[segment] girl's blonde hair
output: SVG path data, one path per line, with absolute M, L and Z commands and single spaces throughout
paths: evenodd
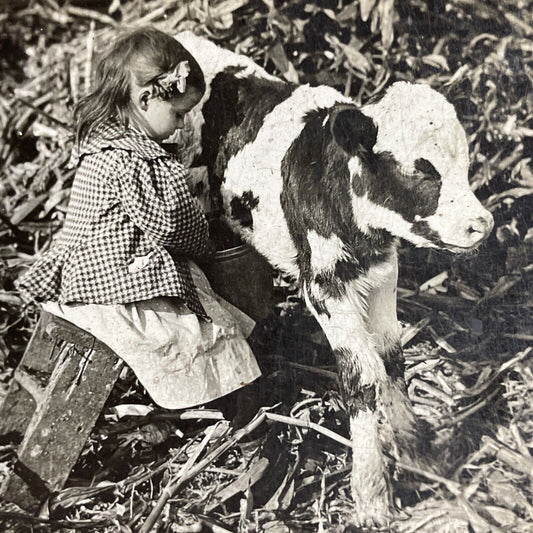
M 192 55 L 176 40 L 167 34 L 156 29 L 148 27 L 132 30 L 118 37 L 101 57 L 97 65 L 94 82 L 95 88 L 93 92 L 81 100 L 74 108 L 75 131 L 76 143 L 80 145 L 99 125 L 113 118 L 126 129 L 128 125 L 128 110 L 131 100 L 131 82 L 135 81 L 139 86 L 147 85 L 158 76 L 169 71 L 180 62 L 185 60 L 189 62 L 190 72 L 187 77 L 187 85 L 194 88 L 203 94 L 205 90 L 205 83 L 202 71 Z

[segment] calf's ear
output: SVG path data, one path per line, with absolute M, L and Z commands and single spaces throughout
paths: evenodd
M 348 154 L 352 156 L 357 155 L 363 155 L 372 152 L 372 149 L 376 142 L 377 134 L 377 127 L 372 119 L 364 114 L 354 106 L 340 106 L 332 112 L 330 122 L 331 132 L 334 139 L 339 146 Z

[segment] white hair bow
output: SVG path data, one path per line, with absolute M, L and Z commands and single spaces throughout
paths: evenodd
M 156 79 L 157 83 L 165 93 L 173 92 L 175 89 L 180 93 L 184 93 L 186 90 L 186 79 L 191 70 L 188 61 L 182 61 L 175 66 L 172 70 L 167 73 L 160 76 Z

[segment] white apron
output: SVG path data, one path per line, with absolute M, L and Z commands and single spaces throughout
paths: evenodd
M 214 293 L 203 273 L 195 263 L 189 263 L 200 300 L 213 323 L 202 322 L 183 305 L 169 298 L 162 297 L 128 304 L 107 305 L 97 304 L 60 304 L 52 302 L 43 303 L 43 309 L 72 323 L 93 335 L 105 344 L 127 363 L 155 402 L 162 407 L 170 409 L 182 409 L 205 403 L 225 395 L 253 381 L 261 374 L 254 356 L 245 338 L 249 335 L 255 324 L 252 319 Z

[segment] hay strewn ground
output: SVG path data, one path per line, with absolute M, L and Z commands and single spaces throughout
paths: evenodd
M 106 39 L 118 24 L 152 23 L 171 32 L 190 28 L 251 57 L 271 71 L 295 82 L 334 85 L 362 104 L 397 79 L 426 82 L 446 94 L 455 105 L 470 138 L 472 189 L 495 216 L 496 229 L 486 245 L 476 256 L 462 257 L 404 247 L 401 252 L 399 308 L 403 323 L 409 391 L 418 414 L 424 420 L 442 476 L 398 468 L 398 517 L 391 530 L 405 532 L 533 532 L 533 415 L 532 343 L 533 195 L 533 3 L 527 0 L 487 1 L 320 0 L 283 2 L 260 0 L 110 2 L 106 0 L 57 5 L 55 0 L 20 1 L 0 14 L 1 33 L 0 76 L 0 266 L 0 380 L 5 390 L 35 323 L 37 310 L 23 305 L 12 284 L 61 226 L 73 173 L 67 168 L 72 103 L 88 90 L 95 43 Z M 346 425 L 336 388 L 333 362 L 324 338 L 296 298 L 294 285 L 278 278 L 279 304 L 256 340 L 271 388 L 268 437 L 261 453 L 252 445 L 234 446 L 235 435 L 216 411 L 172 413 L 155 410 L 130 374 L 123 376 L 102 414 L 66 488 L 50 500 L 50 518 L 36 520 L 18 514 L 13 506 L 0 503 L 0 522 L 5 531 L 138 531 L 169 483 L 177 488 L 158 516 L 158 531 L 283 531 L 332 531 L 350 515 L 348 476 L 350 457 L 346 444 Z M 0 475 L 14 461 L 14 446 L 0 446 Z M 129 404 L 146 405 L 150 413 L 136 416 Z

